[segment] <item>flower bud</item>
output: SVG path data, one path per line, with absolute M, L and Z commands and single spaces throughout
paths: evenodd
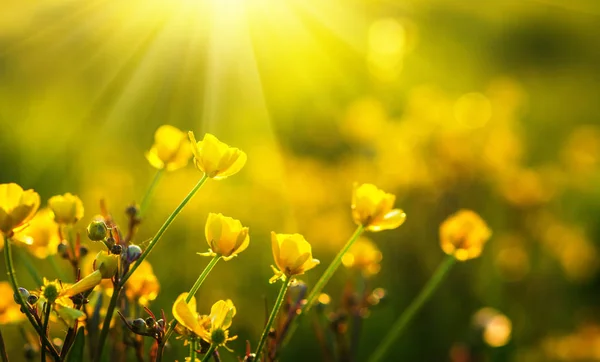
M 27 298 L 27 302 L 31 305 L 33 305 L 38 302 L 39 297 L 37 295 L 33 294 L 32 294 Z
M 147 327 L 148 328 L 145 320 L 141 318 L 136 318 L 138 319 L 133 320 L 131 324 L 132 328 L 134 332 L 139 334 L 148 332 L 147 331 Z
M 156 320 L 154 318 L 150 317 L 147 317 L 145 321 L 146 324 L 149 329 L 154 329 L 156 325 Z
M 19 286 L 18 291 L 24 301 L 28 301 L 28 299 L 30 296 L 30 294 L 28 290 L 22 287 L 20 287 Z M 20 304 L 20 303 L 17 292 L 13 294 L 14 301 L 18 304 Z
M 58 285 L 54 282 L 52 282 L 44 286 L 42 293 L 48 302 L 52 303 L 58 298 L 59 294 L 59 290 Z
M 118 256 L 113 254 L 109 254 L 103 251 L 102 251 L 97 254 L 95 261 L 95 266 L 96 270 L 100 271 L 102 278 L 105 279 L 112 278 L 115 274 L 117 270 L 118 266 Z
M 126 215 L 130 216 L 128 217 L 134 218 L 138 215 L 139 211 L 139 209 L 136 204 L 131 204 L 133 205 L 128 206 L 125 211 Z
M 83 204 L 80 198 L 67 192 L 66 194 L 54 196 L 49 199 L 48 204 L 55 216 L 55 221 L 60 224 L 74 224 L 84 216 L 84 209 Z
M 57 253 L 63 258 L 68 258 L 68 246 L 65 242 L 61 242 L 57 247 Z
M 79 253 L 80 257 L 84 257 L 89 253 L 89 249 L 85 245 L 81 245 L 79 248 Z
M 87 226 L 87 234 L 89 239 L 93 241 L 101 241 L 105 239 L 107 235 L 108 229 L 104 221 L 102 220 L 94 220 Z
M 127 246 L 126 257 L 128 263 L 132 263 L 139 259 L 142 253 L 142 249 L 137 245 L 132 244 L 132 245 Z

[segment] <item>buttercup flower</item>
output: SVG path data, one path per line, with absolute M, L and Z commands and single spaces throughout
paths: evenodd
M 355 268 L 361 270 L 365 276 L 373 275 L 379 272 L 380 268 L 379 264 L 382 259 L 382 254 L 375 244 L 368 239 L 363 237 L 358 239 L 350 248 L 348 252 L 342 257 L 342 263 L 349 268 Z
M 85 319 L 85 313 L 82 311 L 74 308 L 74 302 L 63 292 L 71 287 L 64 288 L 66 287 L 56 280 L 52 281 L 45 278 L 39 294 L 39 298 L 37 302 L 41 311 L 47 302 L 52 303 L 53 310 L 58 318 L 60 320 L 70 327 L 74 326 L 76 319 L 81 321 Z
M 188 331 L 194 333 L 195 335 L 205 339 L 208 338 L 208 330 L 210 322 L 208 316 L 200 316 L 196 310 L 196 300 L 193 296 L 188 304 L 185 300 L 188 294 L 189 293 L 182 293 L 176 300 L 173 306 L 172 311 L 174 317 L 180 326 L 184 327 Z
M 220 214 L 209 213 L 205 227 L 205 233 L 206 239 L 210 248 L 208 253 L 201 253 L 201 255 L 209 256 L 222 255 L 224 260 L 229 260 L 236 256 L 247 248 L 249 244 L 249 240 L 248 227 L 243 227 L 240 221 L 230 217 L 226 217 Z
M 220 346 L 224 346 L 229 341 L 235 340 L 238 336 L 229 337 L 229 332 L 228 330 L 232 323 L 232 320 L 236 313 L 236 309 L 231 300 L 219 300 L 212 306 L 210 315 L 208 317 L 210 322 L 210 326 L 208 335 L 207 342 Z
M 142 263 L 136 271 L 128 280 L 126 284 L 126 296 L 131 300 L 137 301 L 141 306 L 147 306 L 149 302 L 155 300 L 160 289 L 159 281 L 153 272 L 153 268 L 149 262 L 143 261 Z
M 440 226 L 439 232 L 441 248 L 447 254 L 455 256 L 457 260 L 463 261 L 478 257 L 481 253 L 484 245 L 491 236 L 491 231 L 478 214 L 470 210 L 461 210 L 446 219 Z
M 97 254 L 94 265 L 95 269 L 94 271 L 74 284 L 69 287 L 64 289 L 60 294 L 62 296 L 67 296 L 69 297 L 86 291 L 95 287 L 102 282 L 102 279 L 109 279 L 113 277 L 117 270 L 119 262 L 118 255 L 110 254 L 104 251 L 102 251 Z
M 186 134 L 177 128 L 169 125 L 161 125 L 156 131 L 154 137 L 154 144 L 150 150 L 145 155 L 150 164 L 157 169 L 165 169 L 168 171 L 173 171 L 186 166 L 192 154 L 190 145 Z
M 270 280 L 270 284 L 283 277 L 288 278 L 295 275 L 300 275 L 319 264 L 319 260 L 312 258 L 311 246 L 301 234 L 278 234 L 271 232 L 272 249 L 273 255 L 277 268 L 272 266 L 275 274 Z
M 242 151 L 236 148 L 230 147 L 226 144 L 218 140 L 214 135 L 206 133 L 202 141 L 197 142 L 194 136 L 193 132 L 189 132 L 189 137 L 192 144 L 192 152 L 194 156 L 194 160 L 195 166 L 209 177 L 217 180 L 226 178 L 233 175 L 241 170 L 245 163 L 247 158 L 246 154 Z
M 20 312 L 20 307 L 14 300 L 13 296 L 14 292 L 11 286 L 8 282 L 4 281 L 0 281 L 0 325 L 13 323 L 21 321 L 25 319 L 25 315 Z
M 54 220 L 54 215 L 50 209 L 46 208 L 39 211 L 31 220 L 28 227 L 14 235 L 13 239 L 26 245 L 29 251 L 36 257 L 42 259 L 47 257 L 47 256 L 56 254 L 57 248 L 61 241 L 58 232 L 58 226 Z
M 0 184 L 0 232 L 4 234 L 9 234 L 13 231 L 17 231 L 28 223 L 32 219 L 40 204 L 40 199 L 39 194 L 32 190 L 24 190 L 18 185 L 13 182 L 8 184 Z
M 377 231 L 393 229 L 401 225 L 406 220 L 406 214 L 400 209 L 393 209 L 395 198 L 393 194 L 386 193 L 375 186 L 371 184 L 363 184 L 359 186 L 355 183 L 352 196 L 352 215 L 356 224 L 364 226 L 368 231 Z
M 83 203 L 80 198 L 70 193 L 65 193 L 67 194 L 54 196 L 49 199 L 48 204 L 50 208 L 53 212 L 55 217 L 55 221 L 59 224 L 74 224 L 83 217 L 84 213 Z

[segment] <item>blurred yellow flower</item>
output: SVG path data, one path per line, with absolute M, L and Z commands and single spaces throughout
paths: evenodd
M 74 224 L 84 216 L 84 209 L 83 204 L 80 198 L 70 193 L 67 193 L 63 195 L 57 195 L 50 198 L 48 202 L 48 206 L 54 212 L 55 220 L 58 224 Z
M 470 210 L 461 210 L 446 219 L 440 226 L 439 232 L 441 248 L 447 254 L 455 256 L 457 260 L 463 261 L 478 257 L 481 253 L 484 245 L 491 236 L 491 231 L 481 217 L 476 213 Z
M 406 220 L 406 214 L 400 209 L 392 209 L 395 201 L 395 196 L 378 189 L 374 184 L 363 184 L 359 186 L 355 183 L 352 198 L 352 212 L 353 218 L 356 224 L 364 226 L 368 231 L 379 231 L 397 228 Z
M 142 263 L 129 279 L 126 284 L 126 296 L 131 300 L 136 301 L 143 306 L 147 306 L 149 302 L 155 300 L 160 289 L 160 284 L 157 278 L 153 272 L 153 269 L 150 263 L 144 260 Z
M 39 207 L 40 203 L 40 198 L 38 193 L 31 189 L 27 190 L 23 190 L 20 185 L 13 183 L 7 184 L 0 184 L 0 231 L 4 234 L 9 234 L 13 231 L 16 231 L 27 224 L 32 218 Z
M 486 307 L 477 311 L 473 316 L 472 324 L 483 332 L 483 339 L 485 343 L 492 347 L 500 347 L 505 345 L 510 341 L 512 329 L 512 324 L 509 318 L 500 312 L 492 308 Z
M 196 310 L 196 301 L 195 296 L 191 298 L 189 303 L 185 302 L 188 293 L 181 293 L 173 305 L 172 312 L 174 317 L 177 321 L 179 325 L 184 327 L 189 331 L 202 338 L 208 338 L 208 327 L 209 320 L 208 316 L 200 316 Z
M 165 169 L 168 171 L 173 171 L 186 166 L 192 154 L 191 148 L 186 134 L 177 128 L 170 125 L 161 125 L 156 131 L 154 137 L 154 143 L 151 149 L 145 155 L 150 164 L 157 169 Z
M 295 275 L 300 275 L 313 268 L 320 263 L 319 260 L 312 258 L 312 253 L 311 246 L 301 234 L 277 234 L 272 231 L 271 238 L 273 255 L 277 268 L 272 266 L 275 274 L 270 280 L 270 284 L 283 277 L 288 278 Z
M 0 325 L 18 322 L 25 319 L 25 315 L 20 312 L 20 306 L 14 302 L 13 294 L 14 294 L 13 290 L 11 286 L 8 282 L 4 281 L 0 281 Z
M 42 259 L 57 253 L 57 248 L 61 241 L 58 232 L 58 226 L 54 220 L 54 215 L 50 209 L 44 208 L 37 213 L 31 220 L 28 227 L 19 232 L 14 235 L 13 239 L 25 244 L 33 256 Z
M 241 170 L 245 163 L 247 158 L 246 154 L 242 151 L 236 148 L 230 147 L 226 144 L 218 140 L 213 134 L 206 133 L 202 141 L 197 142 L 194 136 L 193 132 L 189 132 L 189 137 L 192 144 L 192 152 L 194 156 L 194 160 L 195 166 L 209 177 L 217 180 L 222 179 L 235 174 Z
M 201 253 L 201 255 L 213 256 L 216 255 L 222 255 L 224 260 L 229 260 L 247 248 L 249 244 L 249 240 L 248 227 L 243 227 L 240 221 L 230 217 L 226 217 L 220 214 L 209 213 L 205 227 L 205 233 L 206 239 L 210 248 L 208 253 Z
M 370 276 L 378 273 L 380 269 L 380 265 L 379 264 L 382 259 L 382 254 L 375 244 L 367 238 L 361 237 L 351 246 L 349 250 L 342 258 L 342 263 L 349 268 L 355 268 L 362 271 L 365 276 Z

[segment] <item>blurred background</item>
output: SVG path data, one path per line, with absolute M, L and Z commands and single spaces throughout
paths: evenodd
M 0 16 L 0 183 L 13 182 L 40 192 L 43 202 L 55 194 L 74 193 L 83 198 L 86 216 L 78 225 L 81 231 L 99 210 L 99 200 L 104 198 L 118 221 L 125 222 L 124 207 L 142 197 L 155 172 L 143 156 L 152 144 L 154 131 L 164 123 L 195 132 L 199 139 L 207 131 L 248 153 L 248 163 L 240 173 L 223 181 L 209 181 L 178 218 L 149 257 L 162 289 L 150 309 L 169 313 L 176 295 L 189 289 L 208 260 L 194 254 L 207 250 L 203 229 L 208 212 L 223 212 L 250 227 L 251 246 L 234 261 L 219 263 L 199 291 L 198 310 L 207 312 L 216 299 L 232 298 L 238 309 L 231 331 L 240 337 L 229 345 L 236 353 L 221 352 L 224 361 L 236 361 L 249 339 L 255 346 L 265 320 L 265 298 L 271 304 L 279 287 L 268 284 L 272 262 L 269 231 L 304 234 L 322 265 L 301 278 L 311 285 L 355 229 L 350 214 L 350 198 L 353 182 L 370 182 L 397 195 L 396 205 L 407 213 L 407 222 L 397 230 L 368 234 L 382 252 L 379 272 L 368 276 L 368 286 L 387 292 L 364 320 L 354 360 L 365 361 L 396 318 L 418 292 L 443 257 L 438 240 L 438 225 L 461 207 L 475 210 L 487 221 L 494 234 L 480 258 L 457 265 L 394 348 L 388 360 L 427 361 L 600 361 L 600 283 L 598 246 L 600 205 L 600 108 L 600 3 L 593 0 L 452 1 L 448 0 L 140 0 L 118 1 L 96 0 L 3 0 Z M 192 165 L 164 176 L 136 240 L 143 245 L 202 175 Z M 327 360 L 310 325 L 305 325 L 282 355 L 283 361 Z M 367 277 L 343 267 L 326 288 L 332 310 L 339 306 L 343 289 Z M 15 325 L 2 326 L 11 358 L 19 362 L 23 343 Z M 180 341 L 173 341 L 165 360 L 183 359 L 186 353 Z M 506 317 L 490 326 L 482 316 L 492 308 Z M 33 288 L 35 284 L 20 265 L 21 284 Z M 37 263 L 48 277 L 56 277 L 46 260 Z

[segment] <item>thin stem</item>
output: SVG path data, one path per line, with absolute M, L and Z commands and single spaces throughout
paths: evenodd
M 195 362 L 196 360 L 197 353 L 196 352 L 197 341 L 195 339 L 190 343 L 189 354 L 190 360 L 191 362 Z
M 4 340 L 0 329 L 0 356 L 2 360 L 2 362 L 9 362 L 9 361 L 5 345 Z
M 171 214 L 164 223 L 150 242 L 138 260 L 138 262 L 132 265 L 131 269 L 125 274 L 121 280 L 120 284 L 122 287 L 126 283 L 129 278 L 142 263 L 142 262 L 150 253 L 162 236 L 167 229 L 186 205 L 207 180 L 209 178 L 205 173 L 202 178 L 198 182 L 190 192 L 177 207 Z
M 153 195 L 156 187 L 161 179 L 164 173 L 164 169 L 159 169 L 155 174 L 147 190 L 143 197 L 141 202 L 138 216 L 141 217 L 144 215 L 147 210 Z
M 439 286 L 444 279 L 445 276 L 455 263 L 456 261 L 455 256 L 449 255 L 443 260 L 429 280 L 418 295 L 396 321 L 388 333 L 368 361 L 371 362 L 382 361 L 388 351 L 407 326 L 412 319 L 418 312 L 427 300 L 431 297 L 433 293 Z
M 189 303 L 205 280 L 210 272 L 221 258 L 221 255 L 216 255 L 209 263 L 205 268 L 196 281 L 190 290 L 185 300 L 187 304 Z M 174 318 L 169 324 L 169 326 L 161 342 L 162 345 L 166 344 L 173 332 L 178 323 Z
M 5 248 L 4 252 L 5 258 L 5 263 L 7 270 L 7 274 L 14 292 L 17 297 L 17 299 L 29 321 L 40 337 L 42 346 L 42 349 L 48 349 L 52 357 L 56 361 L 60 361 L 60 357 L 49 340 L 32 314 L 28 305 L 19 291 L 19 288 L 12 258 L 11 245 L 12 241 L 9 237 L 5 237 Z
M 19 256 L 25 267 L 30 275 L 34 281 L 40 287 L 43 283 L 42 279 L 32 261 L 31 258 L 28 254 L 27 250 L 21 249 L 19 251 Z
M 46 259 L 50 262 L 51 266 L 56 274 L 57 277 L 62 281 L 66 281 L 66 276 L 63 271 L 58 264 L 56 258 L 57 258 L 57 254 L 46 257 L 48 258 Z
M 288 288 L 291 282 L 291 278 L 288 277 L 282 284 L 280 291 L 264 329 L 259 342 L 255 351 L 255 360 L 259 361 L 270 330 L 272 325 L 273 324 L 282 305 Z
M 113 293 L 110 300 L 104 320 L 101 332 L 99 338 L 97 348 L 96 361 L 101 361 L 102 355 L 104 351 L 104 347 L 108 334 L 113 314 L 116 307 L 121 289 L 120 285 L 115 282 Z
M 42 331 L 46 337 L 48 334 L 48 325 L 50 318 L 50 314 L 52 306 L 52 303 L 48 302 L 47 301 L 44 305 L 44 317 Z M 41 360 L 42 362 L 46 362 L 46 353 L 45 349 L 41 349 Z
M 364 231 L 364 226 L 359 225 L 355 231 L 347 242 L 344 246 L 338 253 L 321 277 L 317 282 L 311 291 L 311 292 L 307 298 L 307 302 L 304 307 L 302 312 L 304 313 L 308 312 L 315 302 L 324 287 L 328 282 L 341 264 L 344 255 L 358 238 Z
M 214 344 L 211 344 L 208 350 L 201 361 L 204 362 L 208 362 L 212 356 L 217 347 L 217 345 L 213 343 Z M 258 361 L 258 358 L 254 360 Z

